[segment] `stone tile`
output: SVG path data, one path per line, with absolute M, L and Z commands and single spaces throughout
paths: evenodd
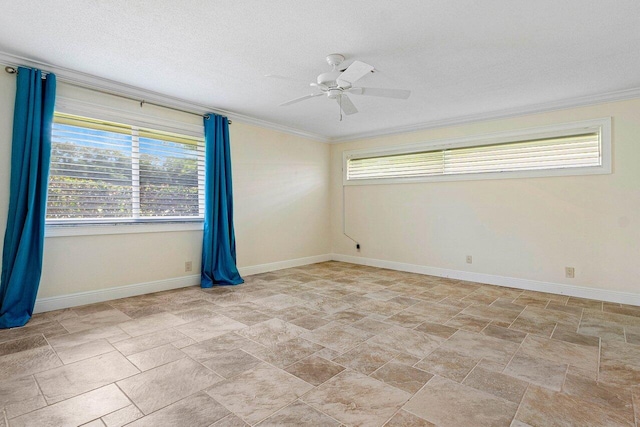
M 280 368 L 284 368 L 292 364 L 321 350 L 322 346 L 307 340 L 300 338 L 295 338 L 290 340 L 274 344 L 267 347 L 256 343 L 251 343 L 242 344 L 241 348 L 245 351 L 252 354 L 258 358 Z
M 600 361 L 600 372 L 599 379 L 605 382 L 623 386 L 632 386 L 640 384 L 640 346 L 616 341 L 603 342 L 601 346 Z
M 410 366 L 412 366 L 419 362 L 422 359 L 405 353 L 399 353 L 395 356 L 394 361 Z
M 598 310 L 602 311 L 603 305 L 602 301 L 593 300 L 574 297 L 570 297 L 567 303 L 568 306 L 573 306 Z
M 353 308 L 352 304 L 346 302 L 341 300 L 329 297 L 322 297 L 312 301 L 308 301 L 303 305 L 309 309 L 322 312 L 326 314 L 332 314 Z
M 45 427 L 72 426 L 80 425 L 130 405 L 129 399 L 113 384 L 106 386 L 67 400 L 34 411 L 13 419 L 11 422 L 12 427 L 32 426 Z
M 179 311 L 174 311 L 171 313 L 186 322 L 191 322 L 202 319 L 215 316 L 215 313 L 208 309 L 204 308 L 194 308 L 189 310 Z
M 565 394 L 589 403 L 590 408 L 596 408 L 608 413 L 610 417 L 615 419 L 622 424 L 627 423 L 632 426 L 634 422 L 634 417 L 632 391 L 627 387 L 608 384 L 591 380 L 581 376 L 571 375 L 567 375 L 562 390 Z
M 513 342 L 519 344 L 523 341 L 527 334 L 525 332 L 509 329 L 503 327 L 490 324 L 481 331 L 481 334 L 496 338 Z
M 117 382 L 118 387 L 125 393 L 144 414 L 148 414 L 206 388 L 222 380 L 222 378 L 189 358 L 184 358 L 149 370 L 121 381 Z
M 4 408 L 8 418 L 13 418 L 45 406 L 47 405 L 33 376 L 26 376 L 21 378 L 17 378 L 12 380 L 3 378 L 0 382 L 0 413 Z
M 193 345 L 187 346 L 181 349 L 185 353 L 198 362 L 203 362 L 207 360 L 218 356 L 240 347 L 249 340 L 232 332 L 227 334 L 216 337 Z
M 62 365 L 62 363 L 56 354 L 50 346 L 38 347 L 22 351 L 11 353 L 4 356 L 0 357 L 0 379 L 7 380 L 26 376 L 51 369 Z
M 242 329 L 246 327 L 246 325 L 225 316 L 219 315 L 215 315 L 215 316 L 199 320 L 175 327 L 176 330 L 198 342 L 206 340 L 218 336 L 223 335 L 229 332 Z
M 232 414 L 218 421 L 210 426 L 208 427 L 249 427 L 249 425 L 245 423 L 242 419 Z
M 445 323 L 445 325 L 473 332 L 479 332 L 483 330 L 491 321 L 464 314 L 459 314 L 454 317 Z
M 206 392 L 211 396 L 226 407 L 230 411 L 239 416 L 246 422 L 252 425 L 268 417 L 284 406 L 294 401 L 313 387 L 296 377 L 266 364 L 261 364 L 255 368 L 213 386 Z
M 364 296 L 367 298 L 371 299 L 384 301 L 388 301 L 401 295 L 399 292 L 398 292 L 385 289 L 381 290 L 365 294 Z
M 363 343 L 338 357 L 332 360 L 343 366 L 362 373 L 366 375 L 370 374 L 395 357 L 396 352 L 384 347 L 367 343 Z
M 295 306 L 299 306 L 305 304 L 306 301 L 289 295 L 278 294 L 268 297 L 256 300 L 255 303 L 273 310 L 281 310 L 288 309 Z
M 443 324 L 463 310 L 458 307 L 453 307 L 434 303 L 426 301 L 421 302 L 421 303 L 408 307 L 407 310 L 424 316 L 426 321 Z
M 434 424 L 429 422 L 417 416 L 403 410 L 399 410 L 383 427 L 438 427 Z
M 132 422 L 133 421 L 144 416 L 135 406 L 132 404 L 109 414 L 104 416 L 101 418 L 106 427 L 121 427 Z
M 59 348 L 56 352 L 58 356 L 64 364 L 68 364 L 110 352 L 115 351 L 115 348 L 105 339 L 100 339 L 98 340 L 92 341 L 71 347 L 65 347 Z
M 306 339 L 342 353 L 356 346 L 366 340 L 370 335 L 366 332 L 362 330 L 347 326 L 338 322 L 332 322 L 326 325 L 305 333 L 301 336 Z
M 624 426 L 628 427 L 633 424 L 622 423 L 608 411 L 593 407 L 586 402 L 569 395 L 552 391 L 541 387 L 530 386 L 525 394 L 517 415 L 517 420 L 532 426 L 570 426 L 593 427 L 600 426 L 615 427 Z
M 461 313 L 488 320 L 511 324 L 518 316 L 524 308 L 513 304 L 508 305 L 497 305 L 492 305 L 488 306 L 484 305 L 475 305 L 465 308 Z
M 427 319 L 423 315 L 405 310 L 385 319 L 384 322 L 394 325 L 406 328 L 413 328 L 423 323 Z
M 88 423 L 82 424 L 81 427 L 105 427 L 105 426 L 101 419 L 97 419 Z
M 604 341 L 618 341 L 625 342 L 624 326 L 619 324 L 604 322 L 596 320 L 583 319 L 580 324 L 577 330 L 577 333 L 584 335 L 592 336 L 601 338 Z
M 187 355 L 169 343 L 165 345 L 133 354 L 127 357 L 129 361 L 135 365 L 140 371 L 145 371 L 185 357 Z
M 381 425 L 393 415 L 409 398 L 410 394 L 359 373 L 351 371 L 344 371 L 302 397 L 301 400 L 326 414 L 347 425 L 356 426 Z
M 524 355 L 519 351 L 507 366 L 504 371 L 505 374 L 527 381 L 533 384 L 548 388 L 556 391 L 560 391 L 565 375 L 567 371 L 568 365 L 551 362 L 545 359 Z
M 598 347 L 600 343 L 598 336 L 593 336 L 580 334 L 576 332 L 571 328 L 564 327 L 559 324 L 554 331 L 551 337 L 553 339 L 559 340 L 570 343 L 585 346 Z
M 204 392 L 200 392 L 163 408 L 132 423 L 128 426 L 135 427 L 178 426 L 201 427 L 207 427 L 219 420 L 230 414 L 230 412 L 210 396 Z
M 262 361 L 239 349 L 235 349 L 218 357 L 210 359 L 201 363 L 205 366 L 224 378 L 229 378 L 254 368 L 262 362 Z
M 468 426 L 481 427 L 485 426 L 492 427 L 509 426 L 519 405 L 485 392 L 436 376 L 429 381 L 404 407 L 404 409 L 441 427 L 451 427 Z
M 290 321 L 298 318 L 303 317 L 310 315 L 314 316 L 319 317 L 326 315 L 326 313 L 321 311 L 313 310 L 305 306 L 298 306 L 279 311 L 274 311 L 266 314 L 272 314 L 272 317 L 275 317 L 285 321 Z M 263 312 L 269 309 L 264 309 L 260 307 L 259 308 Z
M 476 366 L 463 381 L 462 384 L 494 395 L 517 404 L 519 404 L 527 388 L 528 383 L 508 375 L 506 375 Z
M 370 344 L 374 344 L 383 346 L 396 351 L 406 353 L 416 357 L 424 357 L 440 345 L 445 340 L 435 336 L 423 334 L 414 330 L 398 327 L 393 327 L 386 331 L 375 336 L 367 341 Z
M 550 339 L 538 336 L 530 335 L 525 338 L 520 348 L 519 353 L 535 357 L 543 358 L 553 362 L 575 366 L 582 369 L 588 370 L 597 371 L 598 367 L 598 363 L 599 351 L 597 347 L 578 345 L 562 341 Z
M 55 403 L 119 380 L 134 375 L 139 372 L 127 359 L 117 352 L 108 353 L 36 374 L 35 377 L 45 398 L 49 404 Z
M 431 379 L 433 375 L 416 368 L 394 361 L 389 362 L 374 372 L 370 377 L 377 379 L 402 390 L 412 394 L 416 393 L 425 383 Z
M 413 329 L 416 331 L 446 339 L 453 335 L 458 329 L 449 326 L 445 326 L 437 323 L 428 322 L 424 322 Z
M 371 318 L 367 317 L 356 322 L 351 324 L 352 327 L 365 331 L 372 334 L 376 334 L 384 331 L 392 327 L 391 325 L 382 322 Z
M 316 355 L 311 355 L 286 368 L 286 371 L 311 384 L 317 386 L 323 383 L 344 370 L 344 367 Z
M 331 321 L 316 316 L 310 315 L 311 316 L 306 316 L 291 320 L 290 323 L 304 328 L 308 330 L 313 330 L 326 324 Z
M 550 337 L 556 326 L 556 321 L 553 319 L 533 314 L 525 309 L 519 316 L 510 326 L 509 328 L 527 333 L 534 334 L 546 337 Z
M 74 307 L 70 309 L 77 315 L 75 317 L 80 317 L 96 313 L 103 311 L 113 310 L 114 308 L 109 304 L 105 302 L 100 303 L 92 304 L 82 306 Z M 59 320 L 64 320 L 63 318 Z
M 288 426 L 292 427 L 305 426 L 340 426 L 340 423 L 326 415 L 299 401 L 296 401 L 277 412 L 265 420 L 256 425 L 260 427 L 271 427 Z
M 71 318 L 60 321 L 60 324 L 71 333 L 77 332 L 98 327 L 113 325 L 128 321 L 132 318 L 118 310 L 114 309 L 109 310 L 100 311 L 81 317 Z
M 68 331 L 56 321 L 48 321 L 43 323 L 32 325 L 27 324 L 27 326 L 17 328 L 5 329 L 0 329 L 0 343 L 30 336 L 31 335 L 43 335 L 47 338 L 68 334 Z
M 242 336 L 266 346 L 287 341 L 305 334 L 308 330 L 279 319 L 272 319 L 246 328 L 238 332 Z
M 339 321 L 343 323 L 354 323 L 367 317 L 367 314 L 358 311 L 352 310 L 346 310 L 338 312 L 325 316 L 324 318 L 330 321 Z
M 181 325 L 186 323 L 184 320 L 170 313 L 163 313 L 154 314 L 119 324 L 118 326 L 132 337 L 135 337 Z
M 438 348 L 415 365 L 416 368 L 453 380 L 460 383 L 476 365 L 480 361 L 481 357 L 468 357 L 453 350 L 442 348 Z
M 130 338 L 114 343 L 114 347 L 124 355 L 127 356 L 157 347 L 184 339 L 186 336 L 178 331 L 171 329 L 170 329 Z
M 0 359 L 4 356 L 33 349 L 36 349 L 40 347 L 48 347 L 49 345 L 47 341 L 42 334 L 37 334 L 0 343 Z
M 598 324 L 612 324 L 624 326 L 640 327 L 640 317 L 607 312 L 597 311 L 599 310 L 584 309 L 583 312 L 582 321 L 591 322 Z
M 57 351 L 71 347 L 75 347 L 79 345 L 102 339 L 105 339 L 111 343 L 117 340 L 118 341 L 129 338 L 130 336 L 116 326 L 106 326 L 66 335 L 49 338 L 48 341 L 53 348 Z
M 455 351 L 460 354 L 473 358 L 482 358 L 486 360 L 500 364 L 507 364 L 520 345 L 513 342 L 471 332 L 459 330 L 442 345 L 442 348 Z

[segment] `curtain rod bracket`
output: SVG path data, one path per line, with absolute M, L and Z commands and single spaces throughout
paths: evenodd
M 16 68 L 10 66 L 6 66 L 5 69 L 6 72 L 10 74 L 17 74 L 18 72 Z

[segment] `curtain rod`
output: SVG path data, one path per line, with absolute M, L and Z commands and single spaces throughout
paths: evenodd
M 112 92 L 104 90 L 98 89 L 93 88 L 87 85 L 82 85 L 66 81 L 64 83 L 74 86 L 78 87 L 92 90 L 97 92 L 130 100 L 139 101 L 141 109 L 145 104 L 168 109 L 188 114 L 196 115 L 204 118 L 208 120 L 210 116 L 207 114 L 202 114 L 190 111 L 155 103 L 146 101 L 144 99 L 140 100 L 136 98 Z M 6 66 L 5 71 L 10 74 L 17 74 L 18 70 L 14 67 Z M 233 122 L 229 119 L 227 119 L 230 126 Z

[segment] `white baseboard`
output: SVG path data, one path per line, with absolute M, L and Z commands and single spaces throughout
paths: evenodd
M 238 268 L 241 276 L 246 276 L 284 269 L 323 262 L 332 261 L 332 254 L 325 254 L 323 255 L 319 255 L 288 260 L 252 266 Z
M 595 288 L 517 278 L 488 274 L 448 269 L 391 261 L 338 254 L 332 254 L 331 258 L 336 261 L 409 272 L 481 283 L 549 293 L 606 301 L 640 306 L 640 294 Z
M 339 254 L 326 254 L 239 268 L 240 274 L 246 276 L 333 260 L 356 264 L 468 281 L 550 293 L 640 306 L 640 294 L 554 283 L 449 269 Z M 38 313 L 117 299 L 178 288 L 198 285 L 200 281 L 200 274 L 129 285 L 104 289 L 37 299 L 34 312 Z
M 44 298 L 38 298 L 36 301 L 34 312 L 37 313 L 84 305 L 150 293 L 196 285 L 200 284 L 200 274 L 181 277 L 127 285 L 104 289 L 76 293 Z
M 50 311 L 106 301 L 190 286 L 200 285 L 200 274 L 128 285 L 110 288 L 37 299 L 34 310 L 35 313 Z M 320 255 L 276 262 L 239 268 L 240 274 L 246 276 L 327 261 L 331 260 L 331 254 Z

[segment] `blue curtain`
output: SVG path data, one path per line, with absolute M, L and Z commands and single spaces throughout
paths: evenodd
M 209 288 L 215 285 L 236 285 L 244 282 L 240 275 L 236 266 L 236 251 L 233 218 L 232 180 L 229 135 L 228 118 L 211 113 L 204 117 L 205 141 L 205 214 L 202 259 L 201 280 L 201 287 Z
M 20 67 L 17 76 L 17 88 L 14 113 L 11 163 L 9 208 L 3 248 L 2 271 L 0 282 L 0 328 L 9 328 L 25 325 L 32 315 L 40 280 L 42 265 L 46 203 L 51 146 L 51 131 L 54 109 L 56 85 L 55 75 L 49 73 L 44 80 L 41 71 Z

